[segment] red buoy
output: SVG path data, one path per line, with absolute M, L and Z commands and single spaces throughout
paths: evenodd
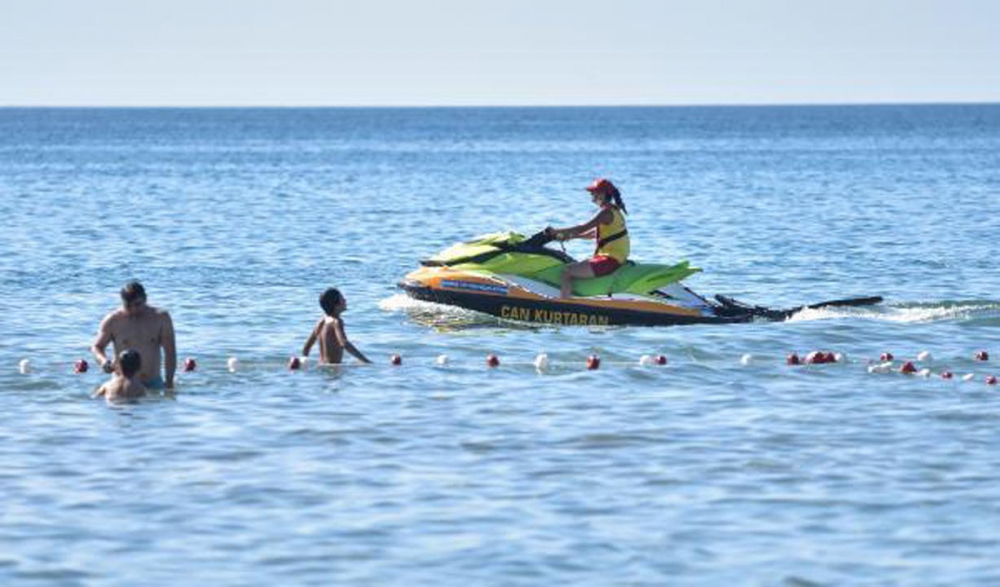
M 880 356 L 880 361 L 883 362 L 890 362 L 894 360 L 894 355 L 890 352 L 883 352 Z
M 184 360 L 183 371 L 186 372 L 192 372 L 196 370 L 197 364 L 194 358 L 189 357 Z
M 953 373 L 949 371 L 943 371 L 940 376 L 943 379 L 949 380 L 953 378 Z
M 915 366 L 911 361 L 906 361 L 900 368 L 900 373 L 905 374 L 914 374 L 917 370 Z
M 74 362 L 74 372 L 78 374 L 86 373 L 89 368 L 88 362 L 84 359 L 79 359 Z
M 301 360 L 296 356 L 292 356 L 288 362 L 288 370 L 299 370 L 301 367 Z
M 982 350 L 975 353 L 975 360 L 980 361 L 987 361 L 989 360 L 989 356 L 987 352 L 988 351 Z
M 597 370 L 600 366 L 600 358 L 596 355 L 592 355 L 587 358 L 586 366 L 588 370 Z
M 396 366 L 400 366 L 402 363 L 402 359 L 400 355 L 398 354 L 395 354 L 391 355 L 390 360 L 391 365 Z
M 998 381 L 996 376 L 992 375 L 991 375 L 986 378 L 986 383 L 989 385 L 997 385 Z
M 819 351 L 813 351 L 808 354 L 805 359 L 805 364 L 825 364 L 827 361 L 827 356 L 825 352 Z
M 786 365 L 800 365 L 801 361 L 797 353 L 793 352 L 787 356 L 786 361 Z
M 489 354 L 486 359 L 486 363 L 488 367 L 493 368 L 498 367 L 500 363 L 499 358 L 493 354 Z
M 824 358 L 824 362 L 829 363 L 836 363 L 837 361 L 836 355 L 832 352 L 829 351 L 825 353 Z
M 655 358 L 655 363 L 658 365 L 666 365 L 668 362 L 667 357 L 663 355 L 657 355 Z

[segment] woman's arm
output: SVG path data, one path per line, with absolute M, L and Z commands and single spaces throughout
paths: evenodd
M 596 233 L 597 227 L 601 224 L 608 224 L 614 219 L 611 211 L 607 209 L 602 209 L 592 218 L 586 223 L 566 228 L 557 229 L 553 229 L 556 238 L 560 240 L 566 240 L 574 238 L 592 238 Z

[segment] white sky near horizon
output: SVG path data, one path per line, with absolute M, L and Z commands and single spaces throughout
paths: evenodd
M 1 0 L 0 5 L 0 106 L 210 106 L 565 105 L 1000 102 L 1000 0 L 613 0 Z

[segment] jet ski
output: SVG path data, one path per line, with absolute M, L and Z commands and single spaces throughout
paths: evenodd
M 860 306 L 881 303 L 881 296 L 835 300 L 785 309 L 775 309 L 744 303 L 722 295 L 711 298 L 702 297 L 683 284 L 683 280 L 702 270 L 685 261 L 671 265 L 627 262 L 609 275 L 574 281 L 573 297 L 561 298 L 559 288 L 563 266 L 576 261 L 564 251 L 547 246 L 554 239 L 547 230 L 528 237 L 512 231 L 484 235 L 456 244 L 421 262 L 421 267 L 405 276 L 399 285 L 413 299 L 460 307 L 515 321 L 573 326 L 641 325 L 654 326 L 708 323 L 735 323 L 785 320 L 802 309 L 842 306 Z

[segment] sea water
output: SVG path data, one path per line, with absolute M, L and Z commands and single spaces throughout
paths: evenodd
M 380 109 L 0 109 L 0 583 L 69 585 L 280 584 L 512 585 L 707 584 L 997 584 L 1000 574 L 1000 388 L 986 385 L 985 376 L 1000 373 L 1000 105 L 817 107 Z M 696 290 L 780 308 L 846 296 L 882 295 L 886 303 L 870 308 L 807 311 L 784 323 L 612 328 L 529 326 L 407 300 L 395 284 L 424 257 L 474 234 L 580 224 L 594 212 L 584 186 L 600 175 L 612 178 L 624 192 L 634 260 L 691 263 L 705 269 L 686 283 Z M 176 393 L 116 406 L 89 397 L 105 376 L 73 373 L 126 279 L 142 280 L 151 304 L 171 311 L 180 355 L 198 360 L 198 371 L 179 374 Z M 289 372 L 286 367 L 320 316 L 317 296 L 330 285 L 347 295 L 346 333 L 375 365 Z M 931 378 L 868 371 L 883 351 L 910 360 L 928 349 Z M 788 367 L 784 356 L 816 350 L 845 353 L 837 365 Z M 667 356 L 667 366 L 639 365 L 643 354 Z M 539 373 L 532 364 L 539 352 L 548 354 L 549 370 Z M 568 252 L 585 257 L 590 245 L 578 241 Z M 603 359 L 599 371 L 584 368 L 591 354 Z M 990 363 L 972 360 L 979 349 L 993 353 Z

